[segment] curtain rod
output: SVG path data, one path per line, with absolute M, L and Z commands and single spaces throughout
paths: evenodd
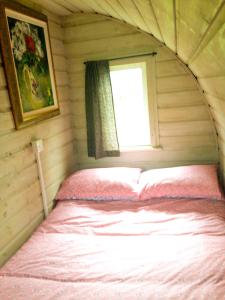
M 157 52 L 150 52 L 152 53 L 147 53 L 135 55 L 128 56 L 122 57 L 120 57 L 108 59 L 105 60 L 111 61 L 125 59 L 139 57 L 143 56 L 147 56 L 151 55 L 153 56 L 157 55 Z M 84 64 L 86 64 L 91 61 L 85 61 Z M 96 61 L 100 61 L 98 60 L 93 60 Z

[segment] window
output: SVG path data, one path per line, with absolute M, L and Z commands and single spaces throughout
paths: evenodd
M 135 58 L 124 60 L 118 60 L 110 62 L 110 73 L 114 102 L 114 106 L 117 130 L 118 137 L 120 148 L 135 147 L 156 146 L 158 145 L 157 138 L 157 121 L 156 117 L 155 90 L 154 57 L 149 57 Z

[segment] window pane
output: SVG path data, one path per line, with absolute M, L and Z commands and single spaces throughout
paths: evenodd
M 150 145 L 150 133 L 149 126 L 148 109 L 146 93 L 146 87 L 144 87 L 145 80 L 144 75 L 144 71 L 142 67 L 137 67 L 133 68 L 129 68 L 116 70 L 112 70 L 110 73 L 111 77 L 115 111 L 116 122 L 119 142 L 120 146 L 133 146 Z

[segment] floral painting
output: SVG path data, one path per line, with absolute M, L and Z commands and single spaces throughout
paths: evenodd
M 50 106 L 54 104 L 47 57 L 43 28 L 21 21 L 8 17 L 8 22 L 12 44 L 12 48 L 16 67 L 22 105 L 23 112 L 27 112 Z
M 51 116 L 50 112 L 59 112 L 55 83 L 52 59 L 50 47 L 50 43 L 48 33 L 47 20 L 40 18 L 35 18 L 13 10 L 6 8 L 6 24 L 8 32 L 9 43 L 9 47 L 6 47 L 5 51 L 11 50 L 12 63 L 14 67 L 14 74 L 10 71 L 11 66 L 9 66 L 10 77 L 8 74 L 8 83 L 15 75 L 16 89 L 14 83 L 14 91 L 11 90 L 11 94 L 13 98 L 13 107 L 15 111 L 15 116 L 18 125 L 21 125 L 18 123 L 29 123 L 34 120 Z M 6 61 L 6 76 L 7 74 L 7 64 L 10 62 Z M 15 92 L 17 92 L 17 99 L 15 99 Z M 19 112 L 20 116 L 17 115 Z

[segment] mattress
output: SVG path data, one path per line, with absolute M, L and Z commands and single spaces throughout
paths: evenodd
M 205 199 L 200 200 L 186 199 L 153 199 L 145 201 L 64 201 L 58 202 L 55 209 L 17 253 L 0 271 L 0 299 L 31 300 L 49 299 L 98 300 L 122 300 L 197 299 L 225 299 L 225 202 Z

